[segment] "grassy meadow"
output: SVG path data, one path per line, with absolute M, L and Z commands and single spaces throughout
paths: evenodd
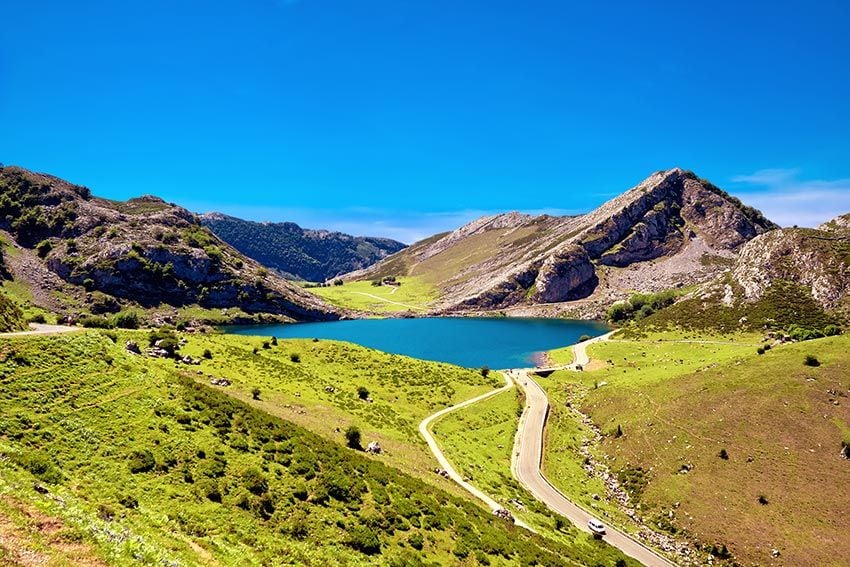
M 24 558 L 48 565 L 378 565 L 513 565 L 614 564 L 622 556 L 608 546 L 570 545 L 514 528 L 467 498 L 453 495 L 386 464 L 381 456 L 371 458 L 345 446 L 341 435 L 322 436 L 271 412 L 274 379 L 281 382 L 280 395 L 297 387 L 303 399 L 315 398 L 329 381 L 339 389 L 340 400 L 315 400 L 344 414 L 343 407 L 351 406 L 350 420 L 404 437 L 408 419 L 462 393 L 465 376 L 456 376 L 457 384 L 431 382 L 434 396 L 418 401 L 416 388 L 399 394 L 397 414 L 389 411 L 397 400 L 384 400 L 386 385 L 366 370 L 367 349 L 353 353 L 352 367 L 364 366 L 359 376 L 342 379 L 332 363 L 345 355 L 341 345 L 279 344 L 280 355 L 246 338 L 186 336 L 185 353 L 211 351 L 199 367 L 127 353 L 123 341 L 131 339 L 146 347 L 147 332 L 88 331 L 66 335 L 4 339 L 0 343 L 0 522 L 0 563 L 16 563 Z M 355 384 L 367 386 L 374 402 L 359 407 L 347 389 Z M 235 385 L 226 388 L 209 386 L 209 376 L 225 377 L 226 368 Z M 240 399 L 242 388 L 261 388 L 252 406 Z M 493 386 L 479 376 L 479 383 L 466 386 L 469 391 Z M 308 388 L 314 377 L 309 369 L 321 377 L 321 388 Z M 286 361 L 298 370 L 285 371 Z M 299 349 L 299 363 L 290 356 Z
M 382 313 L 388 313 L 410 311 L 427 311 L 436 297 L 436 292 L 434 286 L 426 283 L 420 278 L 414 277 L 398 277 L 399 286 L 384 285 L 380 286 L 373 286 L 371 281 L 361 281 L 347 282 L 343 285 L 337 286 L 308 288 L 309 291 L 321 297 L 330 303 L 344 308 L 367 312 Z
M 846 513 L 850 500 L 844 488 L 850 464 L 840 456 L 842 441 L 850 444 L 850 355 L 850 338 L 842 336 L 776 346 L 758 354 L 759 335 L 707 336 L 669 332 L 643 334 L 642 338 L 598 343 L 589 347 L 590 358 L 600 361 L 582 373 L 559 372 L 538 381 L 547 389 L 552 406 L 544 467 L 550 481 L 583 505 L 592 505 L 589 494 L 605 494 L 601 481 L 588 478 L 579 448 L 594 436 L 568 405 L 590 416 L 603 432 L 600 445 L 590 447 L 594 455 L 618 477 L 642 517 L 661 530 L 693 538 L 709 546 L 727 546 L 736 562 L 791 565 L 841 565 L 850 554 L 850 541 L 846 537 Z M 615 506 L 603 500 L 595 504 L 616 521 L 624 519 Z

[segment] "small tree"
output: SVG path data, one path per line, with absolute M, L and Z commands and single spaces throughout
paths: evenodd
M 483 377 L 487 377 L 489 375 L 490 371 L 489 367 L 486 365 L 485 365 L 480 368 L 480 372 Z
M 300 363 L 300 355 L 297 353 L 291 353 L 290 356 L 290 361 L 294 363 Z
M 336 286 L 340 286 L 344 285 L 344 281 L 342 279 L 338 278 L 334 280 L 333 285 Z
M 807 366 L 812 367 L 817 367 L 821 364 L 819 360 L 814 356 L 810 354 L 805 357 L 803 364 Z
M 211 352 L 210 349 L 205 349 L 203 352 L 203 358 L 208 359 L 208 360 L 213 358 L 211 357 L 213 357 Z
M 270 341 L 271 345 L 276 346 L 278 345 L 278 341 L 277 337 L 273 336 L 272 336 Z
M 357 426 L 351 425 L 346 429 L 345 434 L 347 445 L 349 448 L 361 450 L 362 449 L 361 440 L 361 432 Z
M 369 398 L 370 394 L 369 390 L 365 387 L 360 385 L 357 389 L 357 391 L 358 397 L 362 400 L 366 400 Z
M 254 387 L 253 389 L 252 387 L 252 398 L 255 400 L 260 400 L 261 392 L 261 391 L 258 387 Z

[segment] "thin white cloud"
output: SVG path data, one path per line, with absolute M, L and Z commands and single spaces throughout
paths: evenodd
M 814 227 L 839 215 L 850 212 L 850 177 L 831 180 L 809 180 L 801 178 L 801 172 L 798 168 L 760 170 L 750 174 L 733 176 L 732 182 L 741 186 L 735 192 L 747 203 L 761 210 L 767 217 L 783 226 L 799 226 Z

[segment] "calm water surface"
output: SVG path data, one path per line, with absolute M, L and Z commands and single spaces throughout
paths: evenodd
M 314 338 L 347 341 L 384 351 L 429 360 L 441 361 L 468 367 L 514 368 L 532 365 L 535 353 L 575 343 L 581 335 L 597 336 L 609 330 L 604 324 L 590 321 L 555 319 L 521 318 L 416 318 L 412 319 L 375 319 L 277 325 L 258 325 L 227 327 L 226 332 L 245 335 L 285 338 Z

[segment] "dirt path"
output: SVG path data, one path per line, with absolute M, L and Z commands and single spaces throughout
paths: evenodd
M 0 337 L 18 337 L 23 336 L 46 335 L 66 333 L 83 330 L 79 327 L 59 325 L 36 324 L 32 323 L 30 325 L 30 330 L 26 331 L 0 333 Z
M 369 293 L 363 292 L 355 292 L 354 293 L 368 297 L 374 299 L 388 303 L 404 307 L 409 309 L 426 311 L 427 309 L 424 307 L 411 305 L 390 300 Z
M 494 499 L 465 480 L 456 470 L 443 453 L 430 431 L 430 425 L 436 420 L 449 413 L 483 400 L 513 388 L 514 384 L 507 374 L 503 374 L 505 385 L 497 389 L 441 410 L 424 419 L 419 426 L 419 430 L 440 465 L 448 474 L 450 478 L 475 497 L 483 501 L 493 512 L 505 508 Z M 517 519 L 514 524 L 533 531 L 529 526 Z

